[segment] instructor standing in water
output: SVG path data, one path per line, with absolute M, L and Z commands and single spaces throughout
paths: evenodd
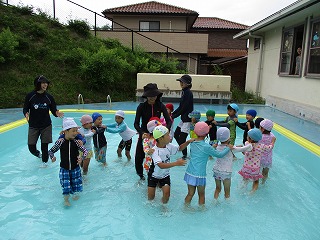
M 147 100 L 139 104 L 137 108 L 136 113 L 134 124 L 135 128 L 139 134 L 139 136 L 136 148 L 135 160 L 135 164 L 136 172 L 139 176 L 141 180 L 145 180 L 143 172 L 143 161 L 145 157 L 145 154 L 143 150 L 143 138 L 149 138 L 150 136 L 147 128 L 147 124 L 152 117 L 156 117 L 160 118 L 162 114 L 163 115 L 167 124 L 167 128 L 170 129 L 172 122 L 165 106 L 160 100 L 163 93 L 159 91 L 156 83 L 149 83 L 144 86 L 144 94 L 141 96 Z M 141 125 L 139 124 L 141 119 Z
M 52 142 L 52 128 L 51 119 L 49 113 L 49 109 L 55 117 L 63 117 L 63 113 L 58 111 L 56 107 L 56 103 L 53 97 L 49 94 L 47 92 L 50 81 L 41 74 L 34 79 L 34 85 L 35 89 L 26 96 L 23 109 L 23 113 L 25 117 L 29 124 L 28 137 L 28 147 L 30 152 L 35 156 L 42 159 L 43 163 L 45 167 L 48 160 L 48 144 Z M 36 145 L 39 137 L 40 135 L 41 142 L 41 152 L 37 149 Z

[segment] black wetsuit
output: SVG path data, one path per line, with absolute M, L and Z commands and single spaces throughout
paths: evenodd
M 183 123 L 187 122 L 191 122 L 191 117 L 190 119 L 188 115 L 193 111 L 193 94 L 189 87 L 187 87 L 182 89 L 181 97 L 179 107 L 172 113 L 172 117 L 173 119 L 179 117 L 177 116 L 181 116 L 181 120 Z M 179 145 L 183 144 L 186 140 L 189 133 L 181 132 L 181 128 L 178 126 L 175 131 L 174 133 L 174 137 Z M 187 148 L 185 148 L 182 152 L 184 157 L 188 156 L 187 155 Z
M 51 120 L 50 116 L 49 109 L 55 117 L 59 117 L 56 115 L 57 109 L 56 104 L 54 99 L 51 95 L 46 92 L 42 93 L 38 93 L 37 91 L 33 91 L 28 93 L 25 99 L 23 110 L 24 117 L 29 112 L 29 129 L 36 130 L 40 132 L 44 129 L 50 126 L 52 128 L 51 124 Z M 41 141 L 42 161 L 44 162 L 48 162 L 48 144 L 52 142 L 52 138 L 51 140 L 47 142 Z M 29 150 L 32 154 L 38 157 L 41 157 L 40 151 L 36 149 L 36 144 L 28 144 Z
M 249 129 L 247 125 L 247 122 L 244 123 L 236 122 L 236 126 L 237 126 L 243 130 L 244 130 L 243 137 L 243 143 L 244 145 L 247 140 L 247 136 Z M 248 121 L 250 124 L 251 129 L 253 129 L 255 125 L 254 126 L 254 121 L 252 120 L 253 121 Z
M 216 136 L 217 128 L 215 124 L 212 122 L 215 120 L 209 121 L 208 120 L 204 122 L 209 126 L 211 126 L 211 127 L 208 134 L 209 134 L 210 142 L 211 143 L 212 143 L 217 139 Z
M 137 131 L 139 134 L 139 136 L 136 148 L 135 161 L 135 166 L 137 174 L 142 178 L 143 178 L 143 159 L 145 158 L 145 154 L 143 150 L 143 141 L 142 137 L 143 133 L 149 133 L 147 129 L 147 124 L 149 121 L 151 117 L 156 117 L 160 118 L 162 113 L 163 117 L 164 116 L 166 123 L 166 127 L 170 130 L 172 122 L 166 108 L 164 104 L 157 99 L 154 105 L 150 105 L 147 101 L 140 103 L 138 107 L 137 106 L 136 114 L 134 122 L 134 126 Z M 141 126 L 140 123 L 140 119 L 141 121 Z

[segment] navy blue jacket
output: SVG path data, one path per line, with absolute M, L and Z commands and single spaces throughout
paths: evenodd
M 184 122 L 191 122 L 191 118 L 188 117 L 189 113 L 193 111 L 193 94 L 189 87 L 182 89 L 182 93 L 179 106 L 172 114 L 172 118 L 176 118 L 179 116 L 181 116 L 181 120 Z
M 47 127 L 51 125 L 51 119 L 49 113 L 49 109 L 55 117 L 57 117 L 56 112 L 57 111 L 56 104 L 54 99 L 51 95 L 46 92 L 42 93 L 41 94 L 35 91 L 33 91 L 26 95 L 23 110 L 24 117 L 27 112 L 29 112 L 29 127 L 42 129 Z

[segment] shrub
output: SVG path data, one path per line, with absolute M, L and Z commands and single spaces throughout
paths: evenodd
M 45 25 L 37 23 L 34 23 L 30 25 L 28 32 L 29 33 L 31 38 L 34 39 L 44 38 L 47 34 L 47 30 Z
M 12 33 L 9 28 L 5 28 L 0 34 L 0 63 L 2 63 L 8 61 L 14 60 L 18 53 L 16 49 L 18 47 L 19 43 L 17 39 L 17 36 Z
M 223 75 L 223 70 L 224 70 L 221 66 L 217 65 L 213 65 L 212 75 Z
M 243 91 L 238 88 L 234 86 L 231 87 L 232 97 L 232 101 L 239 103 L 250 104 L 265 104 L 265 100 L 261 97 L 260 96 L 256 96 L 253 92 L 247 92 Z
M 20 3 L 19 3 L 18 7 L 14 7 L 17 11 L 18 12 L 23 15 L 33 15 L 34 13 L 34 7 L 32 6 L 27 5 L 25 6 Z
M 84 21 L 80 20 L 69 20 L 68 23 L 68 27 L 72 30 L 74 31 L 79 35 L 83 37 L 89 37 L 90 35 L 90 27 L 88 23 Z
M 133 72 L 133 68 L 125 59 L 120 56 L 118 49 L 114 49 L 108 50 L 103 47 L 101 47 L 97 53 L 87 54 L 85 59 L 81 62 L 80 69 L 80 73 L 81 77 L 90 82 L 91 89 L 101 89 L 103 87 L 111 88 L 118 82 L 125 80 L 127 76 Z

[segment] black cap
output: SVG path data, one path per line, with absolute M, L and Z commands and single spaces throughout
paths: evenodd
M 192 83 L 192 79 L 189 75 L 185 74 L 187 75 L 184 75 L 180 78 L 176 79 L 176 80 L 190 85 Z
M 37 86 L 38 83 L 48 83 L 49 85 L 50 82 L 47 78 L 42 75 L 37 76 L 34 80 L 34 86 Z

